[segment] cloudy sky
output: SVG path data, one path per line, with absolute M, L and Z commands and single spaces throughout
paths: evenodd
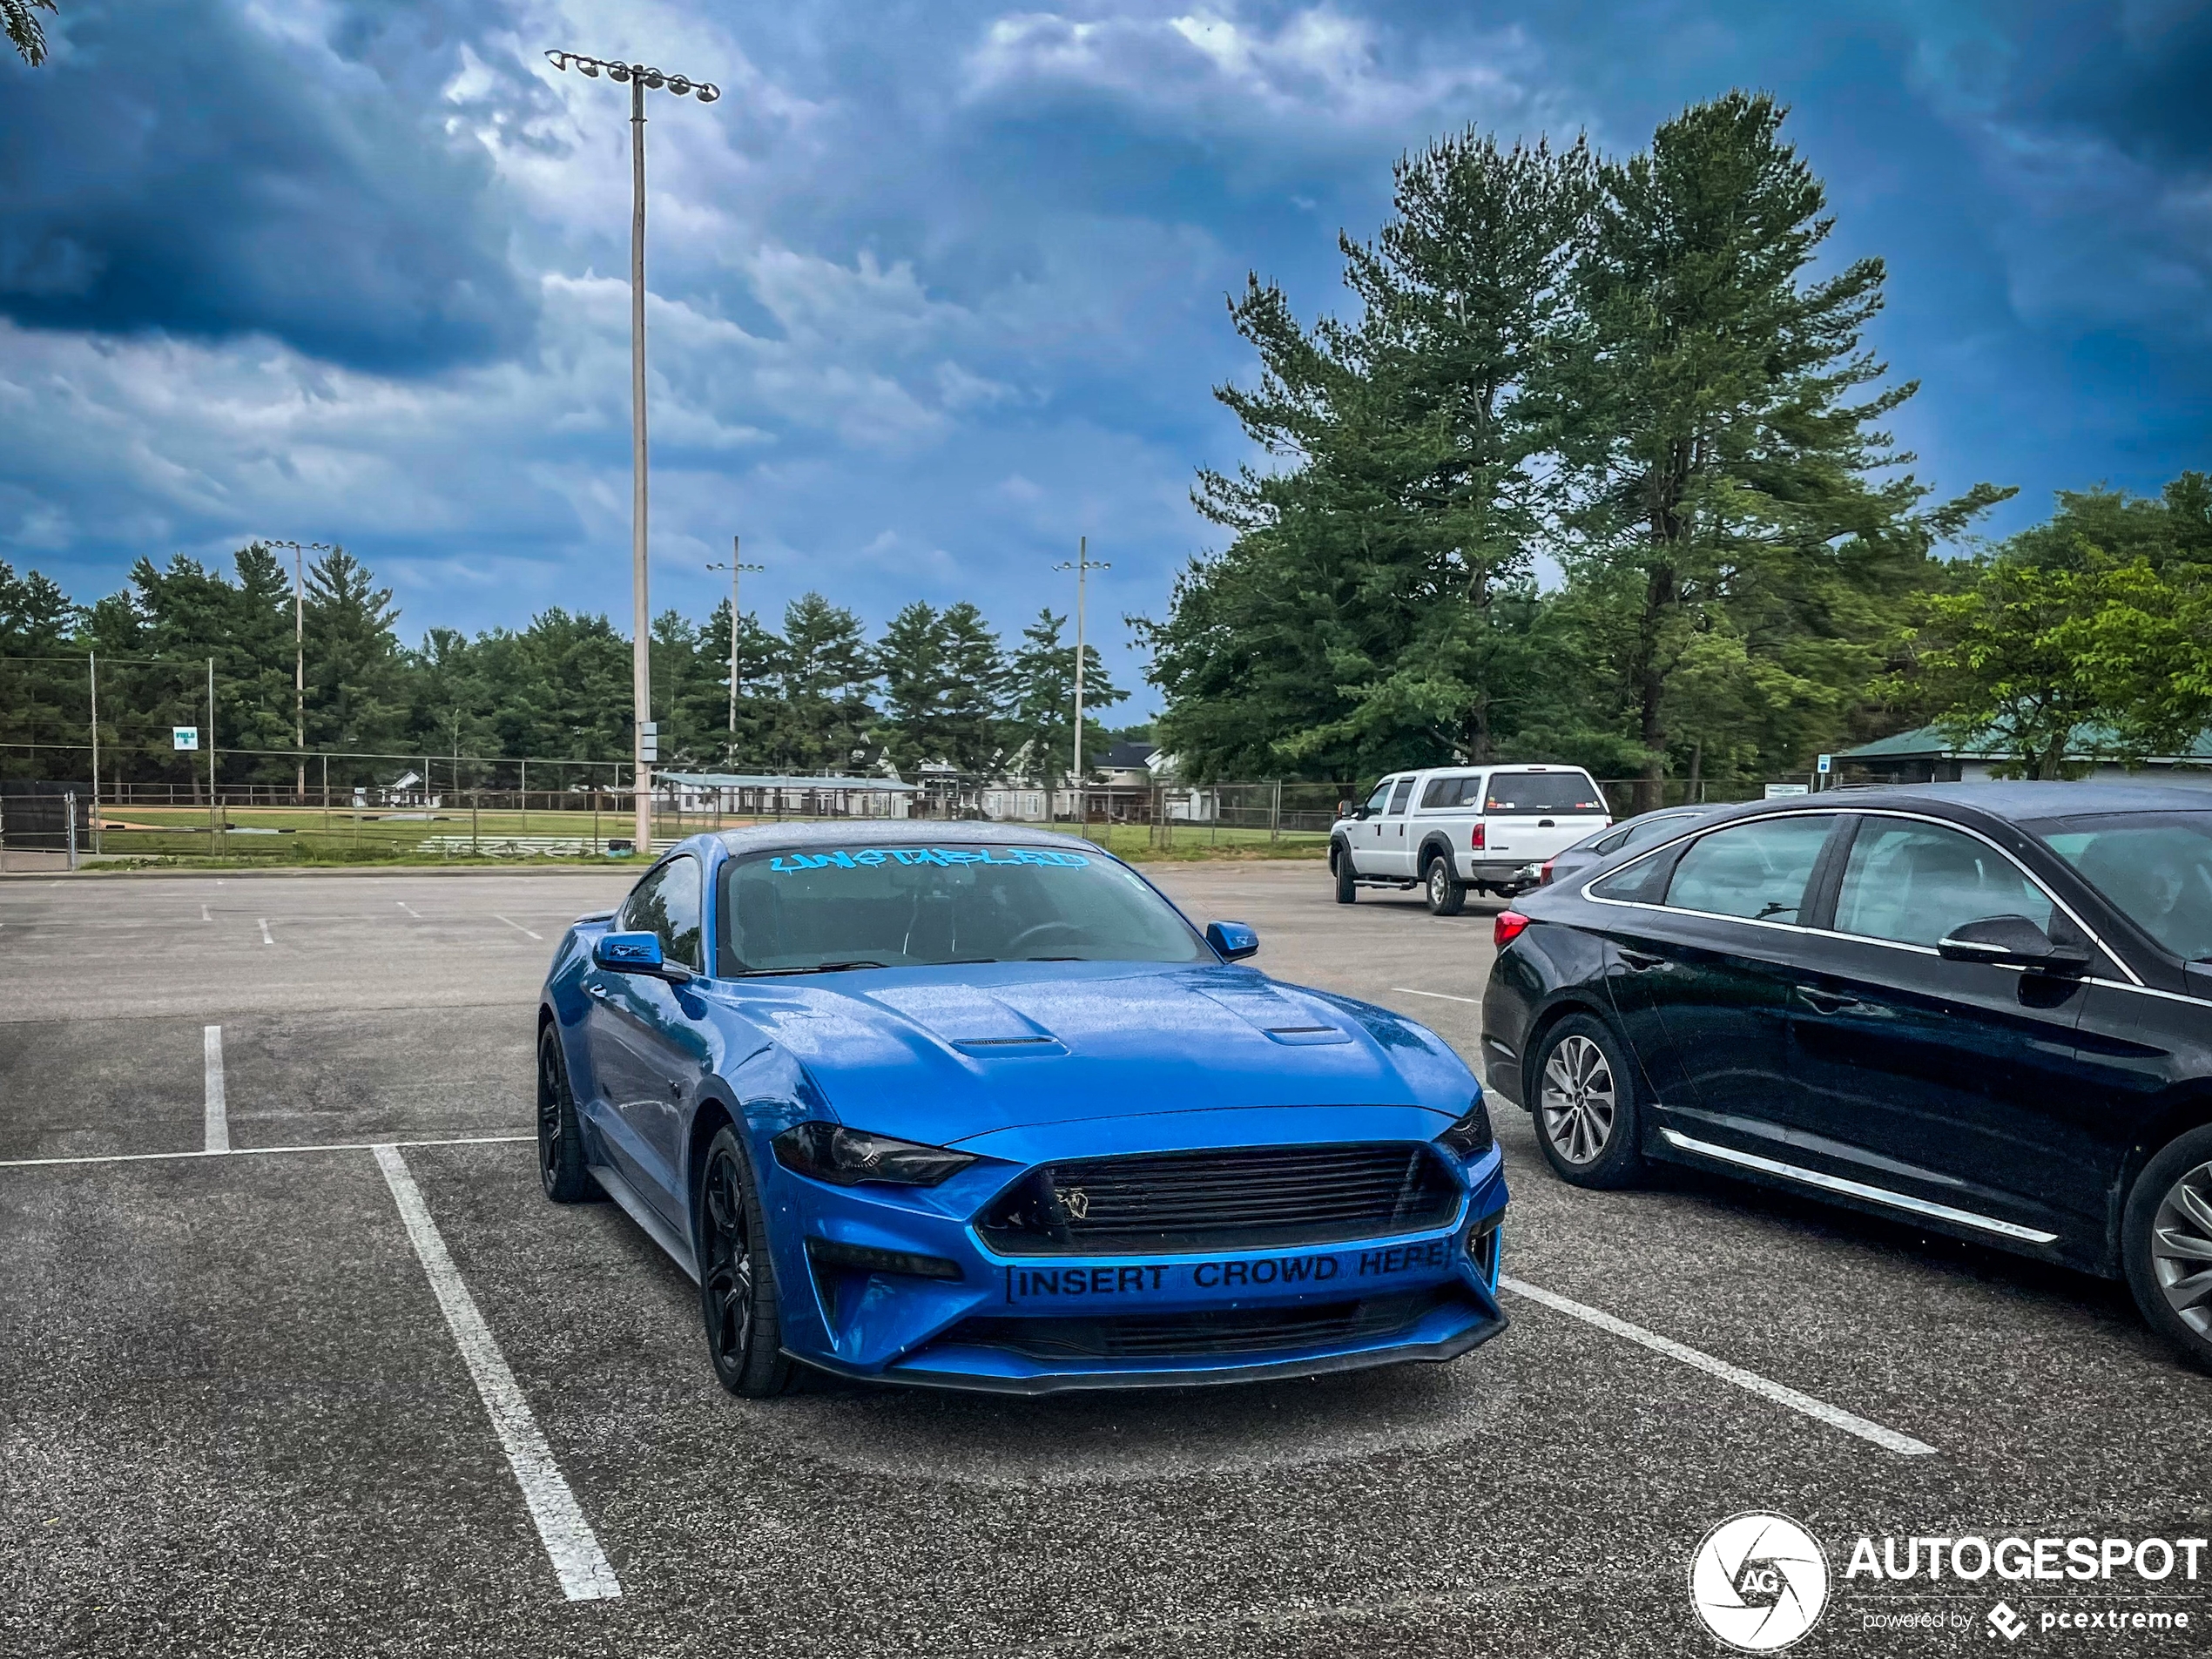
M 1208 388 L 1248 368 L 1223 306 L 1249 269 L 1284 281 L 1305 316 L 1339 303 L 1334 233 L 1372 233 L 1399 152 L 1464 125 L 1633 147 L 1680 105 L 1744 84 L 1777 92 L 1840 217 L 1834 256 L 1884 255 L 1892 274 L 1877 345 L 1924 389 L 1897 424 L 1943 490 L 1991 478 L 2024 491 L 1998 529 L 2040 516 L 2053 489 L 2102 482 L 2146 490 L 2212 451 L 2212 10 L 2199 0 L 1604 3 L 1069 3 L 1055 11 L 948 0 L 740 7 L 673 0 L 63 0 L 46 67 L 0 66 L 0 557 L 95 597 L 141 555 L 219 555 L 252 535 L 344 541 L 399 590 L 403 630 L 513 624 L 550 604 L 628 614 L 627 92 L 550 69 L 546 46 L 642 60 L 719 83 L 719 103 L 653 101 L 650 262 L 655 603 L 705 613 L 733 531 L 766 570 L 745 591 L 768 615 L 811 586 L 879 622 L 907 599 L 974 599 L 1010 633 L 1042 603 L 1067 610 L 1076 536 L 1114 565 L 1093 590 L 1098 636 L 1125 685 L 1139 678 L 1117 617 L 1161 610 L 1173 571 L 1212 538 L 1187 502 L 1192 469 L 1239 459 L 1240 436 Z

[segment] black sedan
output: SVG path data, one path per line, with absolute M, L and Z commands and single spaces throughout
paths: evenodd
M 1492 1087 L 1533 1112 L 1545 1158 L 1567 1182 L 1595 1188 L 1632 1184 L 1652 1158 L 1719 1170 L 2110 1277 L 2126 1277 L 2148 1321 L 2201 1363 L 2212 1367 L 2212 791 L 2047 782 L 1864 789 L 1747 806 L 1523 897 L 1496 921 L 1500 951 L 1483 1004 L 1483 1049 Z

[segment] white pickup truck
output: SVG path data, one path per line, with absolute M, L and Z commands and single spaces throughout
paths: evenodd
M 1506 897 L 1539 884 L 1538 868 L 1546 859 L 1613 822 L 1602 791 L 1581 767 L 1501 764 L 1403 772 L 1382 779 L 1366 801 L 1333 826 L 1329 856 L 1338 903 L 1354 903 L 1359 887 L 1426 887 L 1429 909 L 1438 916 L 1460 914 L 1470 888 Z

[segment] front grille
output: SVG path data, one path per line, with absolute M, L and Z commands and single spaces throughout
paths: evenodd
M 1251 1148 L 1082 1160 L 1042 1167 L 994 1201 L 977 1220 L 978 1233 L 994 1249 L 1007 1255 L 1189 1253 L 1226 1248 L 1294 1247 L 1420 1231 L 1448 1222 L 1455 1213 L 1460 1190 L 1425 1143 Z
M 972 1317 L 952 1328 L 944 1340 L 997 1349 L 1045 1361 L 1072 1358 L 1132 1359 L 1202 1356 L 1255 1355 L 1335 1346 L 1386 1337 L 1407 1329 L 1437 1307 L 1459 1298 L 1449 1287 L 1322 1305 L 1088 1318 Z

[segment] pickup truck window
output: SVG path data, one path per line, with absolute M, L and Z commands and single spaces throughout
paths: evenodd
M 1606 813 L 1607 807 L 1602 795 L 1584 774 L 1577 771 L 1499 772 L 1491 774 L 1484 813 L 1514 815 L 1584 815 Z
M 1393 815 L 1405 812 L 1414 782 L 1413 777 L 1406 777 L 1398 782 L 1391 801 L 1389 811 Z
M 1370 816 L 1380 813 L 1384 809 L 1393 780 L 1386 779 L 1379 784 L 1364 806 L 1363 812 Z
M 1423 791 L 1420 805 L 1423 810 L 1447 809 L 1473 804 L 1480 796 L 1480 774 L 1441 776 L 1432 779 Z

